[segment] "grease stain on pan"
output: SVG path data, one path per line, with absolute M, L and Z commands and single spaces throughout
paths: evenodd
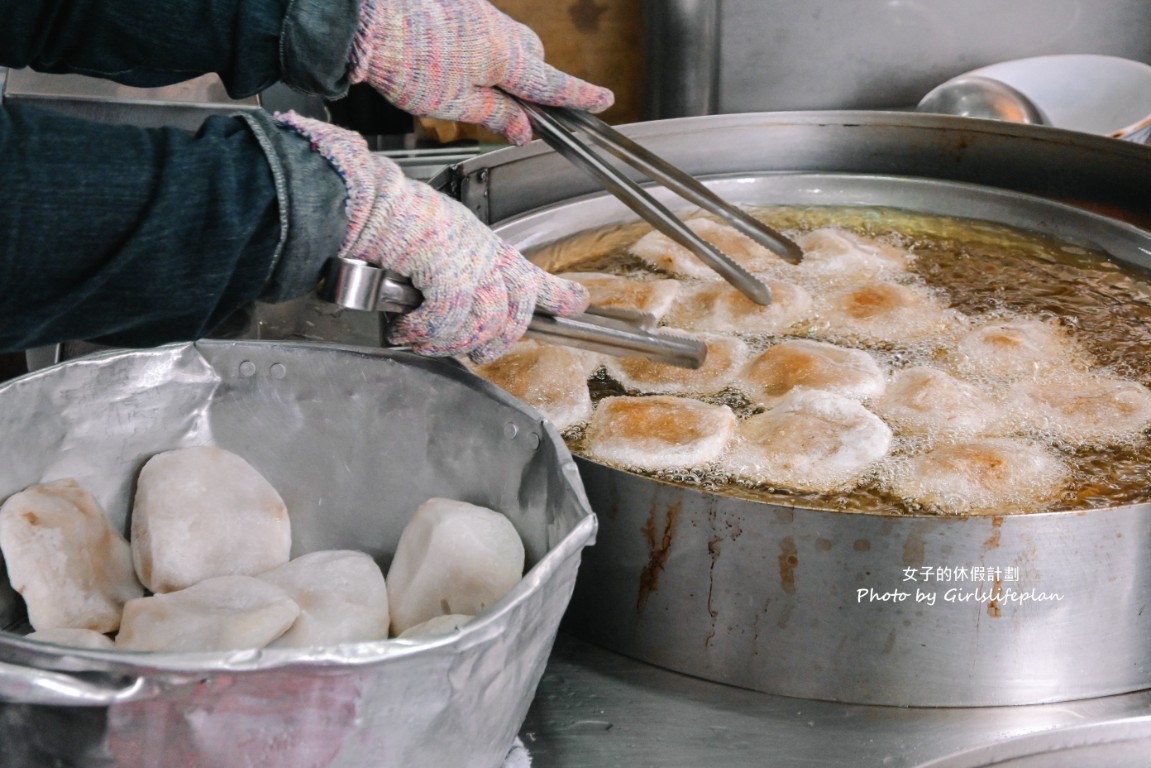
M 997 577 L 994 581 L 992 591 L 993 598 L 988 602 L 987 609 L 988 616 L 991 618 L 1000 618 L 1002 614 L 999 599 L 1003 592 L 1002 579 Z
M 782 591 L 788 594 L 795 594 L 795 572 L 799 564 L 798 551 L 794 538 L 786 537 L 780 541 L 780 548 L 781 552 L 778 559 Z
M 637 613 L 642 613 L 651 594 L 658 588 L 660 575 L 665 568 L 673 541 L 673 532 L 683 501 L 678 501 L 666 509 L 662 529 L 658 525 L 659 505 L 655 504 L 651 506 L 647 520 L 642 530 L 648 547 L 648 563 L 640 574 L 639 591 L 636 608 Z
M 903 548 L 903 563 L 907 566 L 918 568 L 925 564 L 925 535 L 938 527 L 939 523 L 934 521 L 919 521 L 914 524 L 909 532 Z
M 777 624 L 778 629 L 783 630 L 787 628 L 790 621 L 791 614 L 794 608 L 794 603 L 790 602 L 784 606 L 784 607 L 780 614 Z
M 707 542 L 708 553 L 710 562 L 708 572 L 709 578 L 706 608 L 710 621 L 710 629 L 704 641 L 705 648 L 709 647 L 716 633 L 716 621 L 719 614 L 712 601 L 715 595 L 715 571 L 717 563 L 722 551 L 723 537 L 714 533 L 717 526 L 717 510 L 714 502 L 709 505 L 707 512 L 708 523 L 712 533 Z
M 1000 546 L 1001 540 L 1002 527 L 1004 519 L 1002 516 L 996 516 L 991 518 L 992 531 L 991 535 L 984 543 L 985 549 L 995 549 Z
M 716 622 L 719 612 L 713 602 L 716 592 L 716 567 L 722 553 L 725 539 L 736 542 L 743 532 L 740 515 L 722 515 L 722 521 L 715 501 L 708 506 L 707 517 L 711 534 L 707 543 L 709 559 L 709 580 L 707 602 L 707 610 L 711 623 L 710 633 L 705 637 L 704 647 L 709 646 L 716 633 Z
M 710 560 L 709 571 L 709 581 L 706 608 L 710 621 L 710 629 L 704 641 L 704 646 L 709 647 L 716 633 L 716 621 L 719 613 L 712 603 L 715 595 L 715 568 L 722 550 L 723 537 L 713 536 L 708 541 L 708 551 Z M 714 516 L 714 509 L 709 511 L 709 516 Z
M 611 503 L 609 504 L 605 515 L 609 520 L 614 521 L 618 518 L 620 507 L 617 499 L 613 497 Z

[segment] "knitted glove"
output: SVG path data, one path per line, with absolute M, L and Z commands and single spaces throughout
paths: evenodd
M 364 0 L 350 58 L 351 82 L 368 82 L 396 107 L 416 115 L 478 124 L 504 135 L 515 144 L 525 144 L 533 137 L 528 117 L 502 90 L 532 102 L 599 112 L 613 104 L 612 92 L 560 72 L 543 61 L 544 50 L 537 34 L 493 8 L 486 0 Z
M 290 112 L 276 115 L 277 121 L 303 135 L 343 178 L 348 191 L 347 210 L 349 225 L 339 256 L 370 262 L 410 278 L 424 296 L 423 304 L 391 326 L 387 340 L 426 355 L 449 356 L 468 353 L 472 360 L 482 364 L 496 359 L 522 336 L 535 310 L 563 316 L 584 311 L 588 301 L 586 289 L 575 283 L 555 277 L 531 263 L 482 224 L 467 208 L 422 183 L 406 178 L 396 163 L 371 153 L 361 135 Z

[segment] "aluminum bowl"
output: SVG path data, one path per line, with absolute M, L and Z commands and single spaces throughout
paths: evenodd
M 530 704 L 572 590 L 582 551 L 597 530 L 570 455 L 555 431 L 532 411 L 453 364 L 398 353 L 323 345 L 244 341 L 199 343 L 81 357 L 0 386 L 0 490 L 5 496 L 35 483 L 71 476 L 89 489 L 125 532 L 135 477 L 143 463 L 156 452 L 187 445 L 214 444 L 244 456 L 279 490 L 291 512 L 294 556 L 319 549 L 352 548 L 369 552 L 386 568 L 401 531 L 418 504 L 434 494 L 504 510 L 524 539 L 530 571 L 508 595 L 454 635 L 419 642 L 392 640 L 323 648 L 192 654 L 91 651 L 27 640 L 23 603 L 0 573 L 0 654 L 0 765 L 9 766 L 292 766 L 501 766 Z

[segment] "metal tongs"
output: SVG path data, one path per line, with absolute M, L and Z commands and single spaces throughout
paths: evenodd
M 764 306 L 772 302 L 770 289 L 741 265 L 695 233 L 669 210 L 623 173 L 598 155 L 574 134 L 581 130 L 592 142 L 687 200 L 720 217 L 735 229 L 791 263 L 800 263 L 803 251 L 790 239 L 720 198 L 700 182 L 617 131 L 589 113 L 568 108 L 545 106 L 513 98 L 532 120 L 541 138 L 561 155 L 585 171 L 638 215 L 658 230 L 689 250 L 751 300 Z
M 537 312 L 530 322 L 526 335 L 537 339 L 619 356 L 641 356 L 663 363 L 689 368 L 700 368 L 706 356 L 706 344 L 698 340 L 654 332 L 657 320 L 650 314 L 637 311 L 590 307 L 587 313 L 572 317 L 558 317 Z M 387 313 L 407 313 L 418 307 L 423 299 L 422 293 L 412 285 L 408 278 L 369 263 L 337 257 L 329 260 L 319 294 L 321 298 L 346 308 Z
M 802 260 L 802 251 L 793 241 L 718 197 L 701 183 L 584 111 L 534 104 L 511 96 L 527 112 L 543 140 L 569 161 L 583 169 L 648 223 L 689 250 L 751 300 L 765 306 L 773 301 L 770 289 L 742 266 L 686 226 L 679 218 L 576 136 L 575 131 L 583 131 L 597 145 L 689 201 L 718 216 L 739 231 L 793 264 Z M 679 367 L 700 368 L 706 356 L 705 342 L 655 331 L 657 323 L 652 315 L 638 311 L 590 307 L 584 315 L 562 318 L 536 312 L 528 327 L 526 336 L 617 356 L 640 356 Z M 335 258 L 329 260 L 320 295 L 323 299 L 351 309 L 404 313 L 415 309 L 424 299 L 408 278 L 364 262 Z

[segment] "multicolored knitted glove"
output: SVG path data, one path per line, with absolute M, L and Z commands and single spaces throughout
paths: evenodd
M 351 82 L 368 82 L 394 105 L 412 114 L 478 124 L 502 134 L 515 144 L 526 144 L 533 136 L 528 116 L 501 90 L 531 102 L 600 112 L 613 104 L 612 92 L 570 76 L 544 63 L 542 43 L 536 34 L 491 6 L 486 0 L 363 0 L 359 25 L 350 60 Z
M 465 207 L 422 183 L 406 178 L 396 163 L 371 153 L 361 135 L 292 112 L 276 115 L 277 121 L 303 135 L 342 177 L 348 189 L 347 212 L 350 224 L 339 255 L 376 264 L 410 278 L 424 296 L 423 304 L 391 327 L 388 340 L 425 355 L 446 356 L 468 353 L 473 361 L 486 364 L 502 355 L 524 332 L 535 310 L 561 316 L 575 314 L 587 308 L 587 290 L 575 283 L 555 277 L 531 263 L 487 228 Z

